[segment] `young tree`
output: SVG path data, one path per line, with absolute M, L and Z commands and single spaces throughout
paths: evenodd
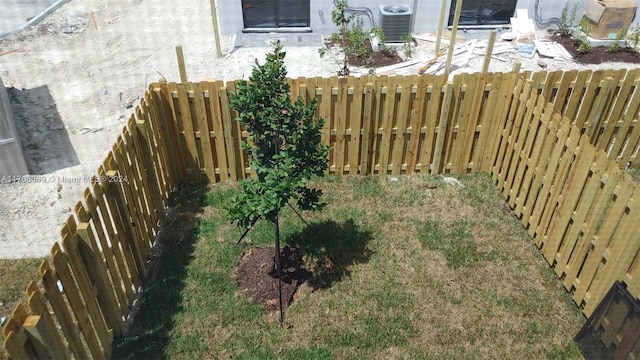
M 248 141 L 243 145 L 250 155 L 252 168 L 256 176 L 243 180 L 241 196 L 233 198 L 228 213 L 229 219 L 248 230 L 258 219 L 266 219 L 275 225 L 275 270 L 281 279 L 279 226 L 278 215 L 283 207 L 290 205 L 290 200 L 295 199 L 299 210 L 318 210 L 322 208 L 320 201 L 321 190 L 307 187 L 307 181 L 314 176 L 323 176 L 328 166 L 328 146 L 321 143 L 321 130 L 324 124 L 324 119 L 315 119 L 316 103 L 315 98 L 307 106 L 302 96 L 292 102 L 284 59 L 286 55 L 279 41 L 274 44 L 274 51 L 266 55 L 266 62 L 261 65 L 256 61 L 249 82 L 243 81 L 239 82 L 236 93 L 231 96 L 231 108 L 239 113 L 238 119 L 249 133 Z M 280 295 L 280 310 L 282 322 L 282 300 Z

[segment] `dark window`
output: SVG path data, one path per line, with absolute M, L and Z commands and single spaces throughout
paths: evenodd
M 263 28 L 286 27 L 308 27 L 310 24 L 310 0 L 242 0 L 243 16 L 245 28 Z
M 516 5 L 516 0 L 464 0 L 462 6 L 460 18 L 459 22 L 459 26 L 496 25 L 510 24 L 510 18 L 514 13 Z M 448 26 L 452 26 L 455 14 L 456 0 L 452 0 Z

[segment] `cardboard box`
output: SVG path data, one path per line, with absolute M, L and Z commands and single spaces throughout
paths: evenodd
M 590 37 L 598 39 L 618 39 L 622 30 L 628 29 L 636 14 L 637 6 L 634 0 L 588 0 L 585 10 L 584 16 L 591 28 Z

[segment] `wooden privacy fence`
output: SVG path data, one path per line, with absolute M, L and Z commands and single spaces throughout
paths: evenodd
M 512 99 L 518 96 L 523 87 L 517 88 L 518 74 L 461 74 L 448 84 L 443 76 L 426 76 L 339 78 L 300 78 L 291 80 L 292 93 L 309 101 L 315 97 L 318 102 L 317 115 L 327 120 L 322 140 L 333 147 L 329 156 L 331 174 L 394 174 L 418 172 L 436 174 L 444 172 L 491 171 L 497 153 L 496 140 L 504 129 L 501 122 L 508 118 Z M 240 145 L 247 135 L 235 120 L 237 114 L 230 109 L 229 98 L 236 88 L 236 82 L 217 82 L 151 85 L 154 97 L 165 106 L 161 111 L 172 120 L 166 122 L 171 148 L 175 150 L 174 163 L 178 163 L 180 181 L 213 182 L 242 178 L 250 171 L 247 155 Z M 640 139 L 637 113 L 640 106 L 640 70 L 599 71 L 584 71 L 523 73 L 533 91 L 554 102 L 554 108 L 592 139 L 592 143 L 624 166 L 628 162 L 640 167 L 640 158 L 635 155 Z
M 624 280 L 634 297 L 640 295 L 640 260 L 636 261 L 640 240 L 633 230 L 640 217 L 637 207 L 638 187 L 611 159 L 640 166 L 636 153 L 640 136 L 638 121 L 640 72 L 631 71 L 501 74 L 461 74 L 448 83 L 443 76 L 370 77 L 356 78 L 300 78 L 291 80 L 293 96 L 318 100 L 318 115 L 326 119 L 322 140 L 331 146 L 329 172 L 337 175 L 490 172 L 503 194 L 568 289 L 574 289 L 574 298 L 588 317 L 615 280 Z M 18 305 L 3 330 L 5 350 L 14 358 L 55 357 L 95 358 L 110 357 L 112 337 L 122 336 L 129 309 L 146 276 L 146 263 L 173 188 L 191 182 L 215 182 L 241 179 L 251 174 L 246 152 L 239 146 L 246 136 L 228 102 L 237 82 L 209 82 L 181 84 L 152 84 L 101 167 L 96 178 L 61 231 L 61 244 L 54 244 L 51 258 L 40 265 L 39 280 L 28 285 L 28 309 Z
M 167 149 L 161 146 L 163 137 L 157 124 L 150 120 L 154 109 L 150 109 L 148 96 L 136 110 L 114 145 L 89 188 L 85 189 L 84 202 L 78 202 L 74 216 L 70 216 L 61 232 L 61 241 L 53 246 L 50 259 L 43 262 L 39 268 L 39 281 L 30 283 L 27 288 L 28 310 L 20 304 L 3 328 L 4 348 L 11 357 L 17 359 L 52 358 L 100 359 L 110 357 L 112 338 L 124 335 L 124 325 L 137 292 L 145 279 L 147 260 L 167 204 L 169 192 L 175 183 L 166 169 L 170 163 L 166 161 Z

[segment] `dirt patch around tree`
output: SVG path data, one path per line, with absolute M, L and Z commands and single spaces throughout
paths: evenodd
M 257 303 L 264 305 L 271 312 L 279 309 L 278 277 L 274 265 L 275 247 L 250 248 L 242 257 L 235 273 L 235 279 L 239 288 L 243 290 L 247 296 Z M 282 273 L 282 290 L 283 308 L 288 307 L 296 298 L 296 291 L 303 283 L 312 278 L 312 272 L 305 268 L 301 248 L 286 246 L 281 249 Z
M 610 62 L 618 62 L 640 64 L 640 58 L 639 53 L 628 47 L 624 47 L 621 45 L 617 51 L 611 51 L 611 47 L 600 46 L 596 46 L 587 52 L 579 52 L 578 49 L 579 41 L 570 37 L 564 37 L 557 35 L 552 35 L 550 39 L 564 46 L 567 51 L 571 54 L 576 62 L 583 64 L 600 64 Z

